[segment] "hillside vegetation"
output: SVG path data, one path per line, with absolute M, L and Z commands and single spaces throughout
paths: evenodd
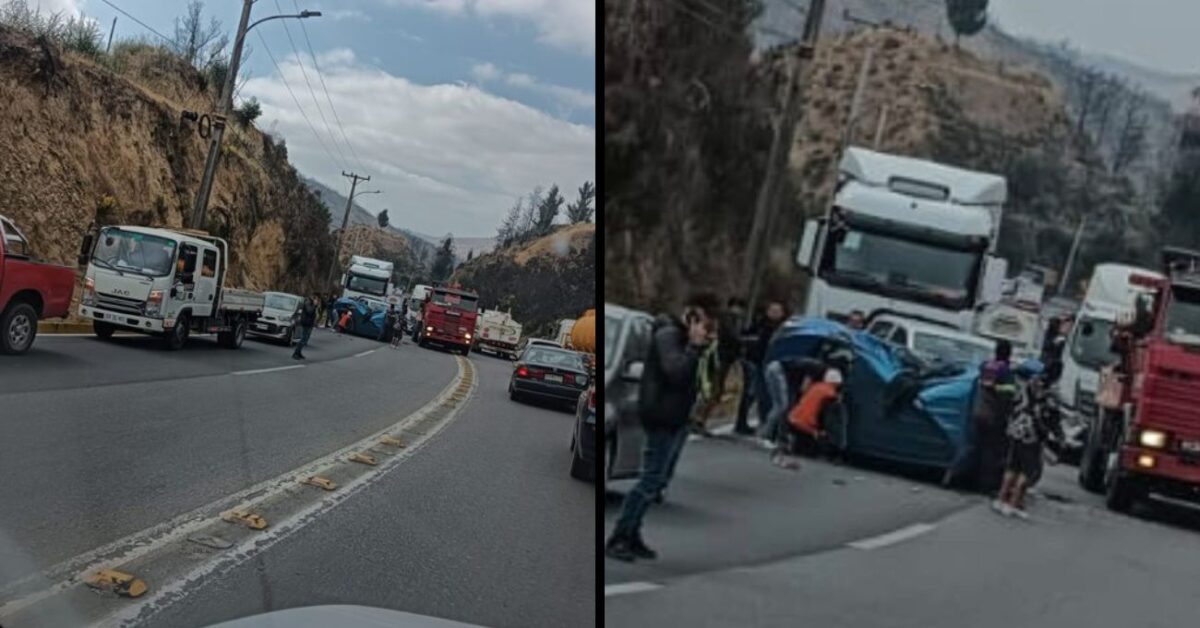
M 50 261 L 74 266 L 82 234 L 92 223 L 182 227 L 191 210 L 207 150 L 207 141 L 200 137 L 194 123 L 181 120 L 182 110 L 214 111 L 217 87 L 190 65 L 154 46 L 125 46 L 105 63 L 64 51 L 50 41 L 0 26 L 0 210 L 21 225 L 33 242 L 37 255 Z M 250 126 L 229 126 L 208 212 L 207 230 L 231 242 L 231 282 L 242 287 L 300 292 L 320 289 L 333 254 L 327 209 L 302 183 L 288 161 L 286 146 Z
M 510 310 L 514 318 L 522 323 L 524 335 L 532 337 L 551 336 L 555 329 L 555 322 L 564 318 L 576 318 L 587 309 L 596 307 L 595 226 L 592 222 L 556 227 L 552 233 L 531 241 L 499 249 L 475 258 L 460 266 L 452 277 L 453 281 L 479 293 L 481 308 Z

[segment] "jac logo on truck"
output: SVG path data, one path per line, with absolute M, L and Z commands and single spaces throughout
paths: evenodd
M 111 292 L 112 294 L 124 296 L 130 296 L 131 292 L 128 290 L 117 289 L 113 289 Z

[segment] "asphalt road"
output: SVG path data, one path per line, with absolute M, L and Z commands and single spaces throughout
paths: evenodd
M 26 357 L 0 361 L 0 478 L 0 526 L 0 592 L 7 585 L 96 547 L 167 520 L 289 470 L 381 430 L 430 401 L 452 381 L 457 371 L 454 355 L 407 344 L 395 352 L 382 343 L 317 330 L 302 369 L 262 370 L 296 366 L 287 348 L 249 340 L 240 351 L 228 351 L 201 339 L 176 354 L 158 350 L 150 338 L 97 339 L 42 337 Z M 192 583 L 148 625 L 201 626 L 253 613 L 317 603 L 351 603 L 393 608 L 489 626 L 595 625 L 594 489 L 567 476 L 573 415 L 561 410 L 513 404 L 504 393 L 512 363 L 474 354 L 477 391 L 460 415 L 401 466 L 241 568 L 209 581 Z
M 1051 467 L 1030 503 L 1031 521 L 1004 518 L 991 511 L 981 497 L 946 491 L 926 483 L 812 461 L 797 473 L 771 466 L 762 452 L 742 442 L 705 441 L 688 444 L 668 504 L 651 509 L 645 531 L 648 543 L 662 554 L 657 561 L 605 562 L 605 618 L 608 626 L 702 626 L 955 627 L 1170 626 L 1195 624 L 1196 582 L 1200 581 L 1200 510 L 1162 502 L 1131 517 L 1106 512 L 1099 496 L 1084 492 L 1075 484 L 1073 467 Z M 605 513 L 609 530 L 620 499 L 611 499 Z

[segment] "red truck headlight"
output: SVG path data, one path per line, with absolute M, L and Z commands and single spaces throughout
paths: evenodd
M 1164 448 L 1167 443 L 1167 434 L 1161 431 L 1152 429 L 1145 429 L 1140 432 L 1138 439 L 1139 444 L 1145 447 L 1159 449 Z

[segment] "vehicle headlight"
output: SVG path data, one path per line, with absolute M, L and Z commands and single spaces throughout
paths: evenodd
M 163 296 L 163 291 L 159 290 L 152 290 L 149 294 L 144 310 L 147 315 L 155 315 L 159 313 L 160 314 Z
M 434 330 L 435 329 L 431 326 L 427 326 L 426 329 L 427 332 L 433 332 Z
M 1167 441 L 1167 434 L 1158 430 L 1148 429 L 1140 431 L 1139 438 L 1139 443 L 1143 446 L 1151 448 L 1164 448 Z
M 465 339 L 469 340 L 472 338 L 472 334 L 468 333 L 465 334 Z
M 85 278 L 83 293 L 81 299 L 82 304 L 87 305 L 94 305 L 95 301 L 95 296 L 94 279 L 90 278 Z

